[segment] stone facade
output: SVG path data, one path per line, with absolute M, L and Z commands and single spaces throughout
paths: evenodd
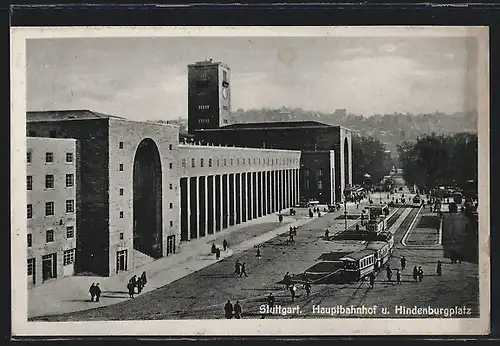
M 336 201 L 335 196 L 335 189 L 333 188 L 335 185 L 335 155 L 334 151 L 304 151 L 301 155 L 300 186 L 301 198 L 307 201 L 310 200 L 317 200 L 322 204 L 332 204 Z
M 76 239 L 78 232 L 75 211 L 78 207 L 76 196 L 76 143 L 75 139 L 27 138 L 27 199 L 28 203 L 27 230 L 28 286 L 38 285 L 45 281 L 74 274 L 75 250 L 77 246 Z

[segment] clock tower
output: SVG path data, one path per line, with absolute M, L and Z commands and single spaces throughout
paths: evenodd
M 188 132 L 193 135 L 195 130 L 204 129 L 216 129 L 228 125 L 230 117 L 231 107 L 230 76 L 230 70 L 228 66 L 221 62 L 215 62 L 208 60 L 188 65 Z

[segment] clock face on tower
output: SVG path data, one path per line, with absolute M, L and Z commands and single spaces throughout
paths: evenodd
M 222 95 L 224 99 L 227 99 L 228 95 L 228 92 L 226 88 L 223 88 L 222 91 Z

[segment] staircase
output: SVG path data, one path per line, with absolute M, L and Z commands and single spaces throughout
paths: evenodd
M 135 249 L 133 249 L 132 254 L 132 265 L 133 269 L 135 269 L 152 262 L 156 259 Z

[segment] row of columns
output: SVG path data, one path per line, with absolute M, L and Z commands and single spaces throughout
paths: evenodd
M 205 236 L 221 230 L 225 228 L 276 212 L 295 205 L 299 203 L 299 169 L 287 169 L 285 170 L 262 171 L 239 173 L 233 173 L 185 178 L 181 178 L 180 184 L 181 194 L 180 203 L 181 215 L 181 242 Z

